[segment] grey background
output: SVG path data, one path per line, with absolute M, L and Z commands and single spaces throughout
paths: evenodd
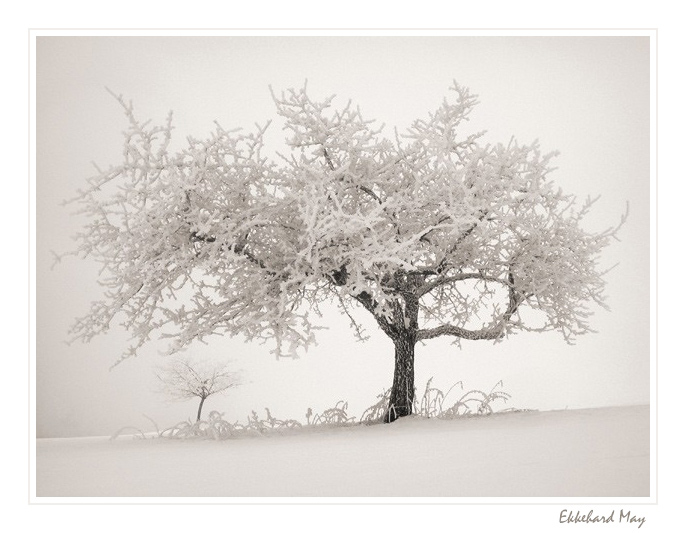
M 631 213 L 618 241 L 605 251 L 603 265 L 620 265 L 607 275 L 610 313 L 599 309 L 592 321 L 598 333 L 579 338 L 575 346 L 566 345 L 559 334 L 521 334 L 496 345 L 486 342 L 464 342 L 461 350 L 438 338 L 417 349 L 417 384 L 420 394 L 429 376 L 443 390 L 462 379 L 466 387 L 488 390 L 500 379 L 513 397 L 510 406 L 543 410 L 648 403 L 650 397 L 649 146 L 649 39 L 645 37 L 425 37 L 219 38 L 39 37 L 37 48 L 37 334 L 36 357 L 37 436 L 108 435 L 127 424 L 152 429 L 143 412 L 164 426 L 193 415 L 194 404 L 173 404 L 157 393 L 152 367 L 163 362 L 154 343 L 141 356 L 108 370 L 127 345 L 127 333 L 117 329 L 89 344 L 65 345 L 69 325 L 99 296 L 96 264 L 69 258 L 53 269 L 51 251 L 66 252 L 83 221 L 61 205 L 94 172 L 91 160 L 102 166 L 119 162 L 125 117 L 104 86 L 133 100 L 139 118 L 162 122 L 171 108 L 175 112 L 176 148 L 182 146 L 186 135 L 202 137 L 212 130 L 215 118 L 225 127 L 250 127 L 274 117 L 268 84 L 277 90 L 300 86 L 307 77 L 311 94 L 322 98 L 336 92 L 342 105 L 350 98 L 361 107 L 364 116 L 386 124 L 387 135 L 438 106 L 453 78 L 481 96 L 472 120 L 476 129 L 488 129 L 487 140 L 507 142 L 513 134 L 522 143 L 539 138 L 543 151 L 561 150 L 552 178 L 569 194 L 602 196 L 586 225 L 597 231 L 617 222 L 628 200 Z M 189 353 L 233 361 L 234 368 L 243 370 L 245 385 L 208 401 L 205 409 L 218 409 L 231 421 L 268 406 L 276 416 L 303 419 L 308 406 L 320 411 L 345 398 L 353 415 L 361 413 L 392 380 L 392 346 L 370 323 L 371 341 L 356 344 L 347 322 L 332 310 L 323 323 L 331 328 L 318 334 L 319 345 L 295 360 L 275 361 L 269 346 L 242 343 L 241 338 L 221 339 L 189 349 Z M 268 136 L 278 149 L 282 135 L 276 123 Z

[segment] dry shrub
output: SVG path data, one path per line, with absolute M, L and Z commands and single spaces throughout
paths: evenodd
M 221 440 L 251 436 L 260 436 L 287 431 L 318 427 L 338 427 L 381 423 L 388 408 L 390 397 L 390 390 L 384 390 L 377 398 L 377 402 L 365 409 L 359 419 L 348 414 L 348 403 L 341 400 L 335 406 L 315 414 L 310 407 L 305 415 L 306 423 L 291 419 L 280 420 L 274 417 L 269 409 L 265 407 L 266 417 L 262 418 L 254 410 L 245 423 L 231 423 L 223 419 L 223 414 L 216 411 L 211 411 L 207 420 L 181 422 L 162 431 L 156 428 L 158 437 L 177 439 L 206 439 Z M 459 417 L 489 415 L 495 412 L 493 404 L 500 401 L 507 402 L 511 396 L 502 390 L 503 382 L 499 381 L 488 393 L 475 389 L 464 392 L 462 381 L 457 382 L 445 392 L 432 386 L 433 377 L 427 381 L 423 396 L 415 398 L 413 405 L 413 417 L 451 419 Z M 447 398 L 458 389 L 461 395 L 454 401 Z M 145 438 L 145 433 L 134 427 L 137 432 L 137 437 Z M 127 427 L 120 430 L 110 438 L 116 439 Z

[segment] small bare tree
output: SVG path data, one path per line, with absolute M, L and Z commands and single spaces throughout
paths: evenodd
M 226 364 L 202 362 L 192 362 L 187 359 L 176 359 L 159 369 L 157 376 L 163 385 L 162 391 L 176 400 L 188 400 L 194 398 L 200 398 L 197 414 L 197 421 L 199 421 L 205 400 L 210 396 L 224 391 L 240 384 L 238 373 L 229 371 Z

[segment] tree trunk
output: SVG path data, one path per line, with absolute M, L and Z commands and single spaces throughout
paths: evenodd
M 206 398 L 207 397 L 201 397 L 201 398 L 197 414 L 197 421 L 200 421 L 201 417 L 201 413 L 204 402 Z
M 414 360 L 415 334 L 406 332 L 395 340 L 395 364 L 393 385 L 391 391 L 389 406 L 384 418 L 384 422 L 389 423 L 394 421 L 398 418 L 412 414 L 412 406 L 414 399 Z

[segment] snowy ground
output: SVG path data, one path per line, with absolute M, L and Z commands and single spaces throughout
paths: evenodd
M 487 417 L 452 420 L 403 419 L 390 425 L 306 430 L 277 435 L 222 441 L 178 441 L 165 439 L 85 438 L 38 439 L 36 449 L 36 495 L 87 497 L 243 496 L 260 497 L 300 496 L 305 497 L 422 497 L 521 497 L 617 497 L 650 496 L 650 415 L 648 406 L 561 411 L 506 413 Z

